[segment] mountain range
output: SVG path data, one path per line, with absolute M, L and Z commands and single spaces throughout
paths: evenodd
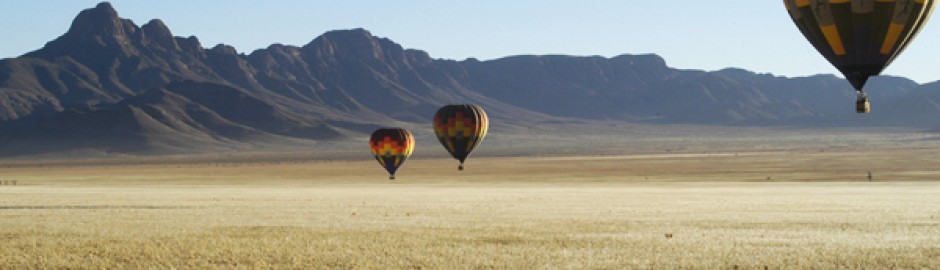
M 610 57 L 550 55 L 522 55 L 484 61 L 470 58 L 462 61 L 432 58 L 427 52 L 405 48 L 389 39 L 377 37 L 363 29 L 329 31 L 300 47 L 277 44 L 245 54 L 223 43 L 206 49 L 196 37 L 175 37 L 162 21 L 154 19 L 141 26 L 121 17 L 107 1 L 80 12 L 66 33 L 38 49 L 15 58 L 0 60 L 0 155 L 18 155 L 94 148 L 109 153 L 185 153 L 219 149 L 264 148 L 272 144 L 301 145 L 313 141 L 341 140 L 361 136 L 381 126 L 428 122 L 438 106 L 453 103 L 472 103 L 484 106 L 496 126 L 533 126 L 570 121 L 613 121 L 654 125 L 681 124 L 736 126 L 780 126 L 805 128 L 841 126 L 875 126 L 935 129 L 940 112 L 940 83 L 920 84 L 901 77 L 878 77 L 868 83 L 875 113 L 862 116 L 854 114 L 854 90 L 843 79 L 830 75 L 791 78 L 733 68 L 714 71 L 671 69 L 662 57 L 651 54 Z

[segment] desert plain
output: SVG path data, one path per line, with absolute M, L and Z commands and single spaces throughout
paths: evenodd
M 7 160 L 0 163 L 0 180 L 18 181 L 0 186 L 0 269 L 164 268 L 421 269 L 669 269 L 681 268 L 812 269 L 940 269 L 940 144 L 928 137 L 890 140 L 896 144 L 867 140 L 853 148 L 854 143 L 766 144 L 758 143 L 741 147 L 706 147 L 699 145 L 676 149 L 657 147 L 609 152 L 508 155 L 485 153 L 470 160 L 465 171 L 457 172 L 455 161 L 442 156 L 419 156 L 407 161 L 392 182 L 370 156 L 328 159 L 264 155 L 233 157 L 134 157 L 60 161 L 38 160 Z

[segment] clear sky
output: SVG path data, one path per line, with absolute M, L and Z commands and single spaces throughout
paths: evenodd
M 159 1 L 111 0 L 112 4 L 121 16 L 141 25 L 154 18 L 162 19 L 176 36 L 197 36 L 206 48 L 222 42 L 246 53 L 276 43 L 300 46 L 329 30 L 357 28 L 365 28 L 377 36 L 389 38 L 405 47 L 427 51 L 432 57 L 461 60 L 472 57 L 484 60 L 522 54 L 598 55 L 608 57 L 624 54 L 656 53 L 664 57 L 668 65 L 676 68 L 714 70 L 730 67 L 740 67 L 758 72 L 789 76 L 798 76 L 823 73 L 838 74 L 805 40 L 789 18 L 781 0 L 697 0 L 681 1 L 591 0 L 578 1 L 562 0 L 460 1 L 448 0 L 286 0 L 265 2 L 254 0 L 163 0 Z M 83 9 L 95 6 L 100 1 L 84 0 L 0 0 L 0 58 L 14 57 L 38 48 L 66 31 L 75 15 Z M 940 29 L 935 18 L 922 31 L 915 42 L 884 73 L 907 77 L 922 83 L 940 80 L 940 54 L 928 48 L 940 48 Z

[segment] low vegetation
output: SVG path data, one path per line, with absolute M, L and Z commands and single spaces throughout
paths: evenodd
M 547 268 L 873 268 L 940 268 L 940 184 L 933 182 L 940 173 L 933 166 L 940 158 L 932 149 L 893 151 L 871 150 L 881 154 L 846 151 L 771 151 L 728 153 L 693 153 L 587 157 L 477 158 L 467 164 L 467 170 L 457 173 L 453 159 L 411 159 L 391 183 L 374 161 L 305 161 L 244 163 L 68 165 L 7 164 L 0 178 L 20 180 L 20 186 L 0 186 L 0 268 L 268 268 L 427 268 L 438 269 L 481 268 L 520 269 Z M 875 182 L 867 181 L 867 169 L 873 170 Z

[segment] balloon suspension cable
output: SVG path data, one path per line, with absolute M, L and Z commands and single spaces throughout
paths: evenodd
M 394 174 L 390 174 L 389 176 L 389 180 L 392 181 L 394 181 L 396 179 Z

